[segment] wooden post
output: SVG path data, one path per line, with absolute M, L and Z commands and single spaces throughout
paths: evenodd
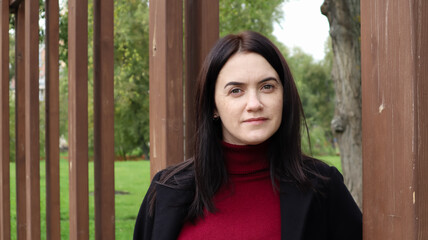
M 202 1 L 198 0 L 185 0 L 185 45 L 186 43 L 185 52 L 186 81 L 185 88 L 185 134 L 186 138 L 185 143 L 185 155 L 187 159 L 193 156 L 193 148 L 195 129 L 195 102 L 196 80 L 205 58 L 219 37 L 219 0 L 206 0 Z
M 89 237 L 89 230 L 88 163 L 88 78 L 88 13 L 88 4 L 87 0 L 69 0 L 68 45 L 68 49 L 69 71 L 68 75 L 69 79 L 69 175 L 70 209 L 70 240 L 87 240 Z
M 9 160 L 9 102 L 9 1 L 4 0 L 0 2 L 0 60 L 0 117 L 0 239 L 4 239 L 6 240 L 10 239 L 10 201 Z
M 428 2 L 419 0 L 401 1 L 361 0 L 361 7 L 362 79 L 363 149 L 363 197 L 364 239 L 428 239 L 428 180 L 425 175 L 428 171 L 428 64 Z
M 27 233 L 26 235 L 32 239 L 40 239 L 40 175 L 39 166 L 40 162 L 39 141 L 39 28 L 38 23 L 39 5 L 39 1 L 25 1 L 25 27 L 26 31 L 25 38 L 25 105 L 26 139 L 25 144 L 26 156 L 25 154 L 26 165 L 26 196 L 30 196 L 26 200 Z
M 15 161 L 16 183 L 16 193 L 17 239 L 26 239 L 26 233 L 27 229 L 26 220 L 26 189 L 25 146 L 25 92 L 25 15 L 25 4 L 20 4 L 15 15 L 16 22 L 15 52 L 15 97 L 15 139 L 16 137 L 15 146 Z
M 45 102 L 46 118 L 46 144 L 46 229 L 46 233 L 47 239 L 60 239 L 60 189 L 59 166 L 59 11 L 58 0 L 46 0 L 46 87 L 46 98 Z
M 182 12 L 183 4 L 181 0 L 150 0 L 149 50 L 150 62 L 150 144 L 151 176 L 167 166 L 177 163 L 182 162 L 184 158 L 183 141 L 183 100 L 182 83 L 183 56 L 182 49 L 183 41 Z
M 113 31 L 114 27 L 114 4 L 113 0 L 95 0 L 94 3 L 94 155 L 95 185 L 95 237 L 100 240 L 115 239 L 115 219 L 114 158 L 114 58 L 114 45 L 113 41 L 114 37 Z

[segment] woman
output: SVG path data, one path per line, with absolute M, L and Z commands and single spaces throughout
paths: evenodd
M 336 169 L 303 154 L 301 150 L 301 125 L 304 119 L 301 102 L 293 79 L 285 59 L 271 41 L 256 32 L 244 32 L 237 35 L 229 35 L 219 40 L 206 59 L 197 82 L 196 105 L 196 135 L 193 158 L 156 174 L 140 209 L 135 226 L 134 239 L 341 239 L 362 239 L 362 214 L 344 185 L 342 176 Z

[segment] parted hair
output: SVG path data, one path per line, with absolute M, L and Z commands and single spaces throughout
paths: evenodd
M 188 212 L 187 220 L 193 221 L 204 216 L 204 211 L 215 212 L 216 208 L 213 202 L 213 197 L 222 185 L 228 181 L 228 174 L 224 163 L 221 144 L 222 138 L 222 129 L 221 120 L 213 119 L 215 104 L 215 86 L 219 73 L 230 57 L 237 53 L 244 52 L 249 52 L 258 54 L 265 58 L 277 73 L 283 86 L 283 101 L 282 120 L 279 128 L 269 140 L 268 158 L 270 162 L 270 173 L 273 186 L 278 189 L 277 182 L 282 180 L 291 181 L 303 189 L 311 186 L 308 176 L 312 171 L 305 162 L 308 158 L 301 152 L 301 127 L 306 125 L 302 106 L 295 82 L 285 59 L 277 47 L 266 37 L 256 32 L 246 31 L 241 33 L 228 35 L 220 39 L 211 50 L 204 62 L 197 80 L 195 102 L 195 118 L 194 157 L 178 165 L 165 170 L 158 183 L 168 185 L 173 184 L 173 176 L 180 172 L 187 172 L 189 177 L 194 179 L 195 195 Z M 153 194 L 151 207 L 153 208 L 156 193 Z

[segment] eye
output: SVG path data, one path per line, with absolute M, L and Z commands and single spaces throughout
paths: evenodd
M 261 90 L 267 92 L 272 92 L 274 89 L 275 88 L 274 85 L 268 84 L 266 84 L 262 86 Z
M 230 94 L 234 95 L 238 95 L 238 94 L 242 93 L 242 90 L 238 88 L 234 88 L 230 90 Z

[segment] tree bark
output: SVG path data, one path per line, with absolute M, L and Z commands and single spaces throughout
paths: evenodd
M 360 68 L 361 64 L 360 47 L 360 0 L 325 0 L 321 7 L 321 11 L 328 19 L 330 26 L 330 34 L 332 41 L 333 56 L 332 77 L 335 84 L 336 99 L 335 106 L 335 114 L 331 124 L 333 132 L 338 142 L 341 157 L 342 167 L 345 183 L 359 206 L 362 207 L 362 163 L 361 108 L 361 75 Z

